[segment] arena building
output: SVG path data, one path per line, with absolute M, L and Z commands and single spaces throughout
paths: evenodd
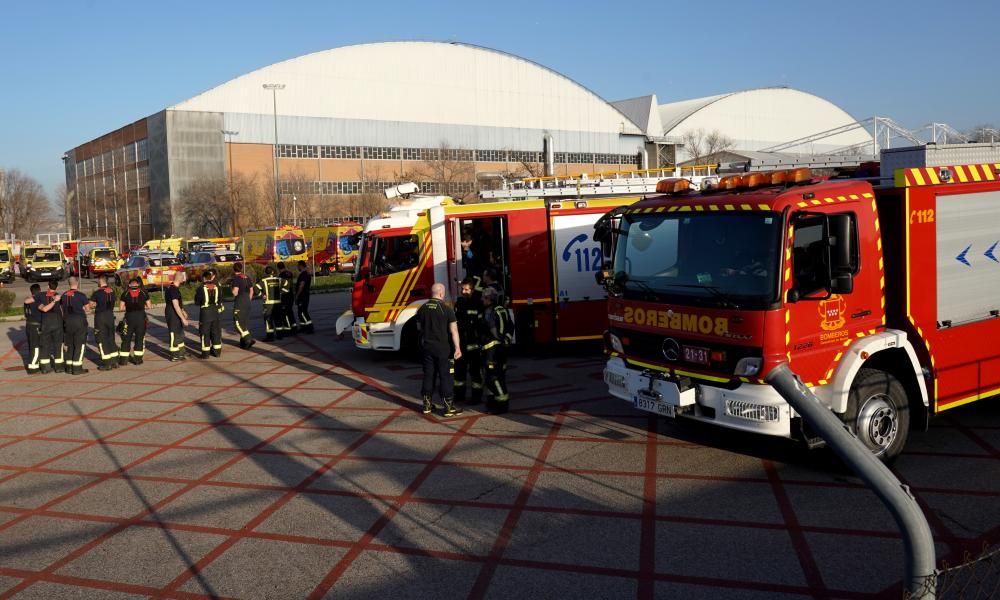
M 261 214 L 265 224 L 299 218 L 306 198 L 323 218 L 364 212 L 355 199 L 377 196 L 383 188 L 401 181 L 416 181 L 424 191 L 471 197 L 481 188 L 496 187 L 503 177 L 621 170 L 679 162 L 676 145 L 685 126 L 724 128 L 730 137 L 759 147 L 773 138 L 783 141 L 839 125 L 850 116 L 826 101 L 796 90 L 758 90 L 659 106 L 654 95 L 611 104 L 573 80 L 539 64 L 500 51 L 457 43 L 389 42 L 334 48 L 263 67 L 67 151 L 64 158 L 70 201 L 67 225 L 75 237 L 97 236 L 118 239 L 123 247 L 133 247 L 151 238 L 207 232 L 186 216 L 181 204 L 199 182 L 251 181 L 270 198 Z M 816 104 L 823 110 L 788 110 L 787 103 Z M 780 115 L 796 115 L 792 121 L 781 122 Z M 770 97 L 788 95 L 788 102 Z

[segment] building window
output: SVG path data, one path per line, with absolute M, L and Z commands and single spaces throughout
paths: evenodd
M 382 147 L 363 147 L 363 157 L 367 159 L 382 160 L 399 160 L 401 155 L 400 148 Z
M 128 165 L 134 164 L 136 161 L 136 144 L 131 143 L 124 146 L 123 150 L 125 158 L 125 164 Z
M 137 162 L 146 161 L 148 160 L 147 147 L 147 141 L 145 138 L 137 141 L 136 146 L 137 158 Z M 145 187 L 144 185 L 139 187 Z
M 137 188 L 145 188 L 149 187 L 148 168 L 147 166 L 142 166 L 137 169 Z
M 507 152 L 504 150 L 476 150 L 475 152 L 476 160 L 482 162 L 507 162 Z
M 361 159 L 361 154 L 360 147 L 356 146 L 320 146 L 320 158 L 329 159 Z

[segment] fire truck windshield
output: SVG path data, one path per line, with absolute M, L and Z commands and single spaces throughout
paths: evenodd
M 614 280 L 624 295 L 670 302 L 708 304 L 725 307 L 764 308 L 777 301 L 781 243 L 781 216 L 773 212 L 735 213 L 675 213 L 627 214 L 621 219 L 614 263 Z
M 387 275 L 415 267 L 419 261 L 419 239 L 417 235 L 374 236 L 364 235 L 364 252 L 368 254 L 367 262 L 369 266 L 371 275 L 374 277 Z

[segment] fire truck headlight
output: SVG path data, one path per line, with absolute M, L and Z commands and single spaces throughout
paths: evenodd
M 613 333 L 607 333 L 607 342 L 612 351 L 619 353 L 624 353 L 623 345 L 619 337 Z
M 753 376 L 759 374 L 762 364 L 762 359 L 758 357 L 747 357 L 740 359 L 735 368 L 734 374 L 737 376 Z

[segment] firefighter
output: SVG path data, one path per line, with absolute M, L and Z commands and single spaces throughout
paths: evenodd
M 265 277 L 255 284 L 255 293 L 262 298 L 263 306 L 263 316 L 265 324 L 266 335 L 265 340 L 269 342 L 275 339 L 277 324 L 276 320 L 280 313 L 280 289 L 281 283 L 279 278 L 275 276 L 275 268 L 268 265 L 265 269 Z
M 421 342 L 423 377 L 421 392 L 423 403 L 423 414 L 430 414 L 433 409 L 433 396 L 435 384 L 444 404 L 443 416 L 447 417 L 456 416 L 462 413 L 462 408 L 455 405 L 453 398 L 453 385 L 454 361 L 462 357 L 456 316 L 453 309 L 444 302 L 445 294 L 445 286 L 441 283 L 433 283 L 431 290 L 431 299 L 418 308 L 415 318 Z
M 60 302 L 65 321 L 65 344 L 67 349 L 66 362 L 67 370 L 70 374 L 77 375 L 90 372 L 82 366 L 85 352 L 88 327 L 86 313 L 89 306 L 89 299 L 79 291 L 79 281 L 74 275 L 68 279 L 70 289 L 61 297 Z
M 294 301 L 294 295 L 292 287 L 292 283 L 293 275 L 283 262 L 278 262 L 278 275 L 281 281 L 280 298 L 280 314 L 277 320 L 277 330 L 279 339 L 285 335 L 298 334 L 298 325 L 293 311 Z
M 298 325 L 303 333 L 310 334 L 314 333 L 314 326 L 308 311 L 309 305 L 312 276 L 308 270 L 305 261 L 300 260 L 297 264 L 299 272 L 295 286 L 294 300 L 298 311 Z
M 58 282 L 51 279 L 48 283 L 49 289 L 41 298 L 38 308 L 42 313 L 41 342 L 41 350 L 40 369 L 43 374 L 53 371 L 61 373 L 64 369 L 64 356 L 63 351 L 64 329 L 62 310 L 59 304 L 60 296 L 56 291 L 58 287 Z
M 140 280 L 136 277 L 129 281 L 128 287 L 120 296 L 119 308 L 125 312 L 123 320 L 119 327 L 122 341 L 118 357 L 118 364 L 123 366 L 128 362 L 137 365 L 143 364 L 144 348 L 144 338 L 147 327 L 147 317 L 146 310 L 151 309 L 150 299 L 147 293 L 141 289 Z
M 169 361 L 174 362 L 186 360 L 185 341 L 185 334 L 184 329 L 190 324 L 183 306 L 183 301 L 179 286 L 184 280 L 186 274 L 182 271 L 176 272 L 170 285 L 165 288 L 164 297 L 166 302 L 165 313 L 165 319 L 168 327 L 169 343 L 168 350 L 170 354 Z
M 94 331 L 95 339 L 101 360 L 98 370 L 105 371 L 117 368 L 119 353 L 115 338 L 115 319 L 114 314 L 115 300 L 113 288 L 107 284 L 107 276 L 102 274 L 98 278 L 98 288 L 91 296 L 91 308 L 95 311 L 94 322 Z
M 497 293 L 497 299 L 495 302 L 496 305 L 502 306 L 506 306 L 506 299 L 502 285 L 499 281 L 497 271 L 494 267 L 490 267 L 484 270 L 483 274 L 482 285 L 484 291 L 487 288 L 493 288 Z
M 255 287 L 244 272 L 243 263 L 235 263 L 233 267 L 234 274 L 231 291 L 234 297 L 233 321 L 237 332 L 240 337 L 239 346 L 243 349 L 249 349 L 256 343 L 251 334 L 248 321 L 250 313 L 251 303 L 254 296 Z
M 506 382 L 507 350 L 512 341 L 513 326 L 508 311 L 499 301 L 499 294 L 495 288 L 488 287 L 482 291 L 482 303 L 484 307 L 481 336 L 482 349 L 486 372 L 486 386 L 492 395 L 487 404 L 491 413 L 498 414 L 507 413 L 509 405 L 509 393 Z
M 475 289 L 475 281 L 468 277 L 461 282 L 460 296 L 456 299 L 455 308 L 462 353 L 461 357 L 455 360 L 455 401 L 461 404 L 466 402 L 466 379 L 470 379 L 471 389 L 471 398 L 468 404 L 477 404 L 482 401 L 483 387 L 483 376 L 482 355 L 480 350 L 478 329 L 482 320 L 482 304 L 478 293 Z
M 215 284 L 216 274 L 215 269 L 208 269 L 203 276 L 203 282 L 195 292 L 194 301 L 199 308 L 199 335 L 201 343 L 200 359 L 207 359 L 209 355 L 220 358 L 222 349 L 221 326 L 221 313 L 224 309 L 221 297 L 221 289 Z
M 38 308 L 44 300 L 39 284 L 35 283 L 30 286 L 29 295 L 23 302 L 23 308 L 26 321 L 26 330 L 29 360 L 26 369 L 28 374 L 35 374 L 40 372 L 41 345 L 41 330 L 42 314 Z
M 465 273 L 465 277 L 473 281 L 473 289 L 477 291 L 481 289 L 481 282 L 485 264 L 478 250 L 473 250 L 473 237 L 470 231 L 466 231 L 461 238 L 461 262 Z

